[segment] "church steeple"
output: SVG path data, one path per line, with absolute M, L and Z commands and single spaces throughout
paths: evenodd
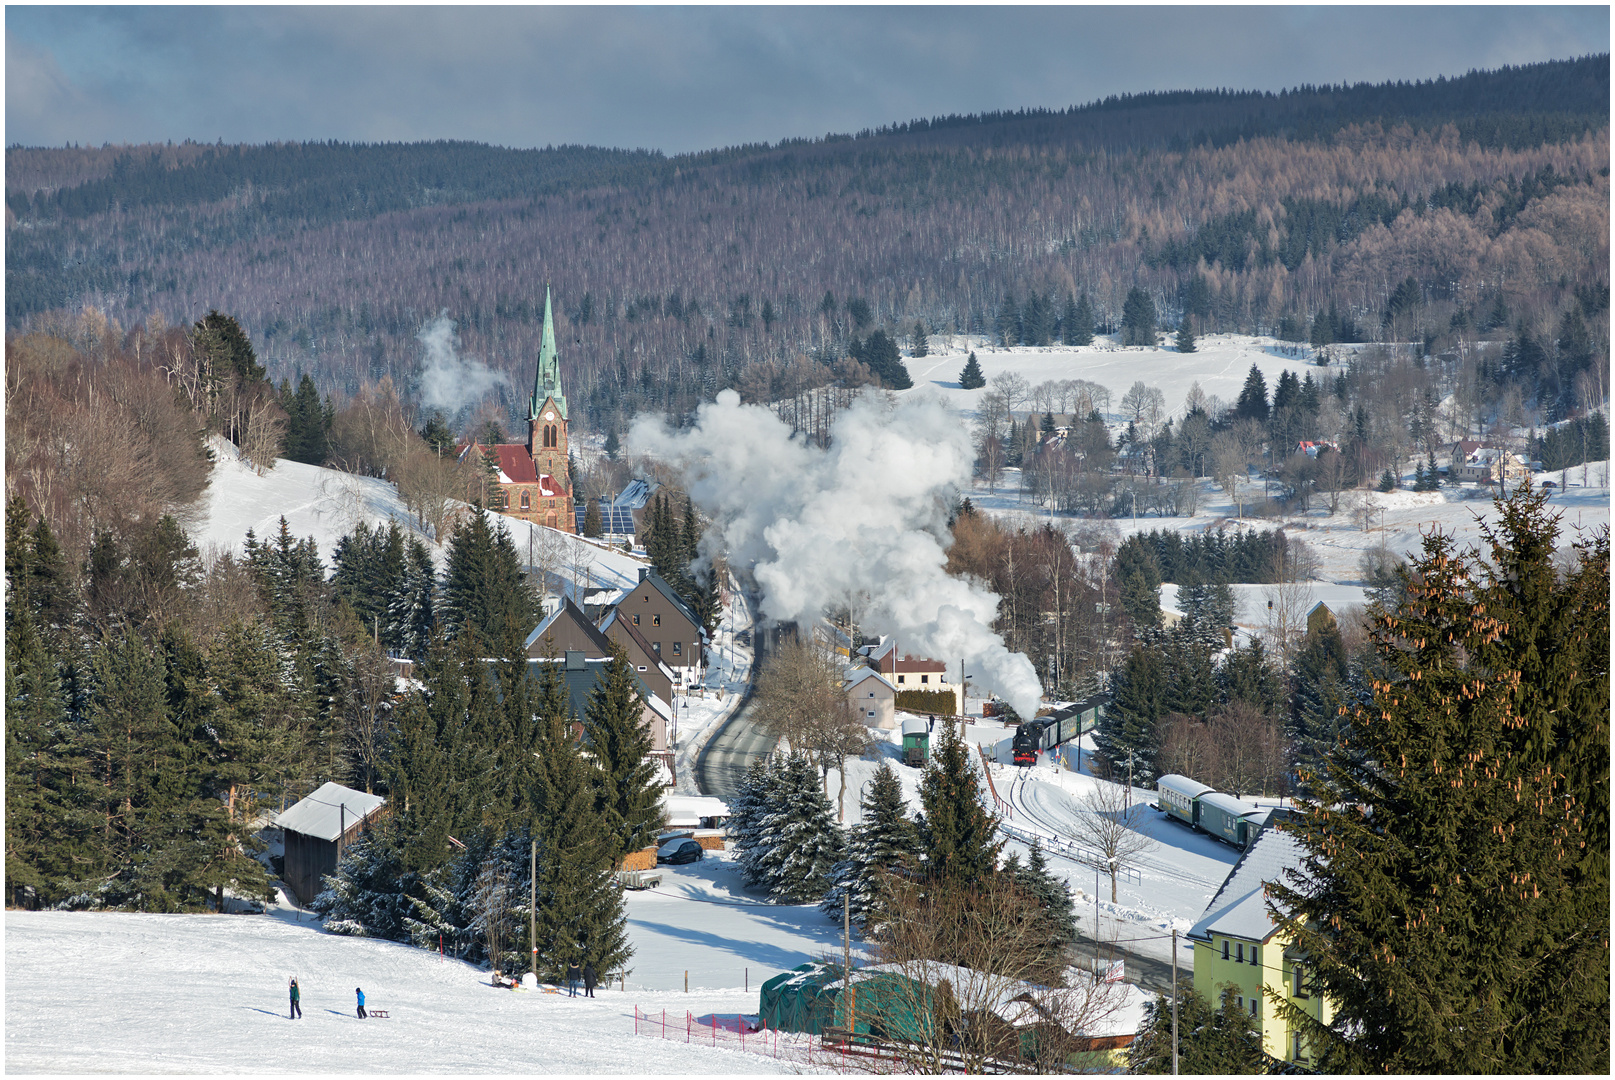
M 546 399 L 553 399 L 563 421 L 567 418 L 567 404 L 562 390 L 555 339 L 549 286 L 546 287 L 543 330 L 533 393 L 530 399 L 529 416 L 530 422 L 536 421 Z

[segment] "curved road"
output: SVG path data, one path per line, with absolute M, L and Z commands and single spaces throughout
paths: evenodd
M 778 741 L 755 725 L 752 718 L 756 680 L 769 634 L 754 624 L 752 631 L 754 658 L 751 668 L 751 679 L 740 707 L 709 739 L 696 758 L 695 782 L 702 795 L 719 798 L 727 803 L 734 798 L 742 781 L 753 762 L 772 753 Z

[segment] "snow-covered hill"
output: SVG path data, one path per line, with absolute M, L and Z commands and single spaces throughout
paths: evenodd
M 989 391 L 993 377 L 1009 372 L 1023 376 L 1032 387 L 1049 380 L 1083 379 L 1106 387 L 1112 395 L 1107 418 L 1119 430 L 1123 420 L 1118 402 L 1135 381 L 1162 390 L 1167 413 L 1181 418 L 1185 400 L 1196 382 L 1206 395 L 1236 401 L 1251 366 L 1259 367 L 1270 391 L 1286 368 L 1298 376 L 1331 377 L 1336 368 L 1315 368 L 1305 357 L 1291 354 L 1294 347 L 1263 336 L 1209 335 L 1198 340 L 1197 352 L 1181 354 L 1174 347 L 1121 347 L 1098 337 L 1093 345 L 997 348 L 979 338 L 932 338 L 932 354 L 906 362 L 916 385 L 907 394 L 938 394 L 957 411 L 961 424 L 972 424 L 982 396 Z M 1497 518 L 1490 494 L 1479 487 L 1445 488 L 1441 492 L 1346 492 L 1332 515 L 1322 499 L 1314 499 L 1311 509 L 1275 519 L 1239 518 L 1240 505 L 1209 480 L 1201 481 L 1197 512 L 1192 517 L 1157 517 L 1148 515 L 1115 520 L 1123 536 L 1139 530 L 1202 531 L 1218 522 L 1270 529 L 1280 524 L 1316 550 L 1322 583 L 1360 584 L 1359 560 L 1367 549 L 1383 547 L 1396 553 L 1416 552 L 1432 528 L 1457 537 L 1462 545 L 1480 545 L 1481 525 Z M 1570 485 L 1555 488 L 1549 504 L 1562 514 L 1561 546 L 1573 543 L 1610 521 L 1609 462 L 1590 463 L 1561 473 L 1542 474 L 1534 479 Z M 1031 496 L 1018 494 L 1019 470 L 1009 469 L 994 489 L 978 483 L 971 493 L 973 503 L 993 514 L 1049 519 L 1048 511 Z M 970 350 L 975 352 L 989 389 L 959 389 L 958 379 Z M 1262 480 L 1243 488 L 1244 504 L 1263 493 Z
M 445 548 L 419 529 L 414 518 L 388 481 L 280 459 L 273 470 L 260 474 L 241 460 L 235 447 L 223 439 L 212 440 L 216 466 L 189 533 L 201 551 L 241 552 L 249 528 L 261 540 L 276 535 L 282 515 L 296 538 L 313 537 L 328 568 L 336 543 L 362 522 L 377 527 L 396 520 L 400 527 L 423 538 L 440 566 L 446 556 Z M 562 546 L 562 556 L 555 561 L 556 570 L 565 585 L 577 581 L 586 589 L 631 588 L 645 562 L 617 548 L 499 514 L 525 564 L 547 537 Z

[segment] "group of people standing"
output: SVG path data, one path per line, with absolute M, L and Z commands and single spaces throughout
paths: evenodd
M 296 977 L 291 977 L 289 986 L 290 1006 L 290 1019 L 302 1019 L 302 1011 L 300 1005 L 300 988 Z M 361 988 L 356 987 L 357 1007 L 357 1016 L 361 1019 L 367 1018 L 365 1006 L 365 995 Z
M 577 997 L 577 988 L 580 977 L 584 987 L 586 997 L 594 998 L 594 990 L 597 984 L 597 973 L 591 962 L 586 961 L 581 967 L 575 962 L 569 965 L 566 975 L 569 996 Z

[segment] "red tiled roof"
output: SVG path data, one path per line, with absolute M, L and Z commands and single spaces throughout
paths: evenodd
M 533 461 L 524 444 L 499 444 L 491 448 L 497 457 L 500 470 L 514 483 L 537 483 L 538 479 Z
M 882 670 L 894 673 L 946 673 L 946 667 L 945 663 L 923 658 L 916 658 L 910 655 L 905 655 L 899 660 L 894 661 L 889 654 L 882 663 Z

